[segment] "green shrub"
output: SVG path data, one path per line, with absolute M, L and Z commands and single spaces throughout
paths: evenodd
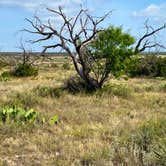
M 1 108 L 0 111 L 0 121 L 4 123 L 8 121 L 17 122 L 32 122 L 36 119 L 37 115 L 37 111 L 36 113 L 33 109 L 26 110 L 18 107 L 4 107 L 6 108 Z
M 148 152 L 149 152 L 152 147 L 151 146 L 151 145 L 159 140 L 159 138 L 162 138 L 166 136 L 166 120 L 164 119 L 160 119 L 162 120 L 156 120 L 158 121 L 151 120 L 147 122 L 141 126 L 139 128 L 133 136 L 134 139 L 136 143 L 143 151 Z
M 128 154 L 126 155 L 128 156 L 122 156 L 126 159 L 127 158 L 133 158 L 133 160 L 142 165 L 148 165 L 146 166 L 155 165 L 163 165 L 164 161 L 165 163 L 166 155 L 166 150 L 165 152 L 166 146 L 166 119 L 164 118 L 159 118 L 161 119 L 153 120 L 153 119 L 148 121 L 144 123 L 139 127 L 131 133 L 130 132 L 129 137 L 126 137 L 124 143 L 123 141 L 123 146 L 118 146 L 118 149 L 125 149 L 124 155 Z
M 110 94 L 116 96 L 124 98 L 127 98 L 131 96 L 133 91 L 131 88 L 125 85 L 121 84 L 109 84 L 111 85 L 107 85 L 103 87 L 104 88 L 99 90 L 95 93 L 98 95 L 106 94 Z
M 109 165 L 107 164 L 110 159 L 111 153 L 110 154 L 110 149 L 105 147 L 104 148 L 94 149 L 94 150 L 92 149 L 89 153 L 85 153 L 84 156 L 81 157 L 81 165 L 84 166 L 100 166 Z
M 76 77 L 70 77 L 69 79 L 65 80 L 64 85 L 64 89 L 65 89 L 69 92 L 73 94 L 80 93 L 84 92 L 82 93 L 93 94 L 99 96 L 105 94 L 110 94 L 115 96 L 124 97 L 122 98 L 127 98 L 131 96 L 132 96 L 133 90 L 129 87 L 125 85 L 121 84 L 113 84 L 107 85 L 100 89 L 94 89 L 90 87 L 79 77 L 75 76 Z
M 59 68 L 59 65 L 57 63 L 53 63 L 52 62 L 51 67 L 55 68 Z
M 56 124 L 59 122 L 59 118 L 58 115 L 54 115 L 54 116 L 50 118 L 49 122 L 51 125 Z
M 17 106 L 22 107 L 28 109 L 29 109 L 35 106 L 35 105 L 40 103 L 41 101 L 41 99 L 33 93 L 31 92 L 25 92 L 21 93 L 14 93 L 10 100 L 9 100 L 4 104 L 12 107 L 13 106 Z
M 155 160 L 156 165 L 161 166 L 162 166 L 166 165 L 166 138 L 161 138 L 163 139 L 160 139 L 156 145 L 155 145 L 153 149 Z
M 166 92 L 166 83 L 161 85 L 160 84 L 159 91 L 164 92 Z
M 69 78 L 64 81 L 64 89 L 65 89 L 70 93 L 74 94 L 82 92 L 88 93 L 93 91 L 95 90 L 90 88 L 92 87 L 90 87 L 85 83 L 86 82 L 79 77 L 77 76 L 73 76 Z
M 0 68 L 4 68 L 4 67 L 8 66 L 8 63 L 2 60 L 0 60 Z
M 9 81 L 10 80 L 12 75 L 11 72 L 7 71 L 3 72 L 0 76 L 0 81 Z
M 37 76 L 38 74 L 38 69 L 32 66 L 32 65 L 27 63 L 23 64 L 19 63 L 21 64 L 18 64 L 18 65 L 13 72 L 13 75 L 19 77 L 33 76 Z
M 166 57 L 158 57 L 155 55 L 145 55 L 142 57 L 132 57 L 132 58 L 129 63 L 129 60 L 126 65 L 126 71 L 130 76 L 135 77 L 140 76 L 157 77 L 166 77 Z
M 45 97 L 54 97 L 52 98 L 56 97 L 57 97 L 57 98 L 61 96 L 63 92 L 63 89 L 61 88 L 57 88 L 46 86 L 41 86 L 43 87 L 39 86 L 38 87 L 34 89 L 34 91 L 38 96 Z
M 69 63 L 65 63 L 62 65 L 63 69 L 68 70 L 71 68 Z

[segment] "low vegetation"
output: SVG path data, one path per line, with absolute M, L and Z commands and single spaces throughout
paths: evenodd
M 138 77 L 142 76 L 151 77 L 166 77 L 166 58 L 165 56 L 161 57 L 159 57 L 155 55 L 146 55 L 141 57 L 139 56 L 133 57 L 129 63 L 127 65 L 126 69 L 127 74 L 128 74 L 133 77 Z
M 27 110 L 21 109 L 23 108 L 15 107 L 7 107 L 5 108 L 1 108 L 0 111 L 0 121 L 2 121 L 4 123 L 9 122 L 7 121 L 12 122 L 22 122 L 20 123 L 28 122 L 32 122 L 36 119 L 37 115 L 37 114 L 33 109 Z
M 65 15 L 65 11 L 60 7 L 54 10 L 47 8 L 47 11 L 58 17 L 60 21 L 55 24 L 50 20 L 42 22 L 40 18 L 36 16 L 32 19 L 26 19 L 31 26 L 22 30 L 35 35 L 30 42 L 34 44 L 37 43 L 44 44 L 42 53 L 34 53 L 26 50 L 21 40 L 20 47 L 22 53 L 15 55 L 11 53 L 0 58 L 0 90 L 1 94 L 0 101 L 0 165 L 15 166 L 47 165 L 68 166 L 166 166 L 166 79 L 166 60 L 165 56 L 140 54 L 150 49 L 163 49 L 166 47 L 159 42 L 156 35 L 166 27 L 166 23 L 160 26 L 155 28 L 149 25 L 147 20 L 145 23 L 145 32 L 136 39 L 130 35 L 129 31 L 124 32 L 122 27 L 116 27 L 112 25 L 105 28 L 101 27 L 103 21 L 111 15 L 112 11 L 100 17 L 92 16 L 88 10 L 82 8 L 73 16 Z M 60 54 L 55 56 L 51 53 L 45 53 L 50 49 L 56 49 L 58 48 L 66 53 L 64 55 Z
M 8 69 L 8 70 L 1 73 L 0 77 L 0 81 L 3 82 L 9 81 L 13 78 L 11 77 L 27 77 L 32 76 L 34 77 L 38 75 L 38 71 L 37 67 L 33 67 L 33 66 L 27 63 L 28 64 L 19 64 L 14 67 L 14 69 Z
M 112 78 L 103 88 L 93 92 L 86 90 L 85 86 L 81 82 L 81 80 L 72 76 L 76 74 L 71 64 L 69 69 L 65 70 L 61 62 L 65 62 L 69 64 L 71 63 L 64 58 L 55 56 L 55 61 L 52 61 L 53 65 L 45 62 L 38 66 L 40 74 L 35 77 L 14 77 L 3 73 L 10 70 L 12 66 L 7 66 L 0 70 L 1 77 L 10 77 L 8 81 L 0 81 L 0 90 L 1 94 L 0 103 L 0 165 L 7 165 L 11 166 L 20 165 L 48 165 L 67 166 L 71 165 L 76 166 L 88 166 L 92 165 L 99 166 L 129 165 L 148 166 L 164 166 L 166 162 L 166 138 L 166 116 L 165 112 L 166 104 L 166 80 L 162 77 L 156 77 L 144 78 L 146 77 L 132 78 L 125 76 L 118 78 Z
M 125 162 L 125 158 L 130 156 L 132 160 L 135 165 L 165 165 L 166 159 L 166 151 L 162 149 L 166 149 L 166 138 L 165 140 L 166 134 L 166 123 L 165 118 L 161 118 L 157 119 L 153 118 L 145 122 L 139 126 L 126 137 L 122 138 L 121 143 L 119 143 L 123 146 L 119 148 L 125 148 L 127 151 L 127 156 L 124 155 L 124 158 L 121 160 Z
M 39 75 L 38 74 L 38 69 L 34 67 L 30 64 L 28 63 L 24 63 L 26 64 L 19 63 L 12 72 L 12 75 L 19 77 L 35 76 Z
M 0 76 L 0 81 L 9 81 L 11 78 L 12 74 L 8 71 L 4 71 Z

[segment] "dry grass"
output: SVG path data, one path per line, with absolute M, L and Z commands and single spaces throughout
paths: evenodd
M 41 165 L 76 166 L 82 165 L 87 166 L 93 165 L 104 166 L 118 165 L 119 158 L 115 159 L 117 155 L 114 147 L 118 141 L 127 134 L 138 128 L 142 123 L 150 119 L 157 119 L 161 117 L 166 117 L 166 80 L 148 79 L 132 79 L 126 80 L 122 79 L 118 80 L 110 80 L 110 83 L 115 89 L 94 94 L 85 94 L 81 93 L 73 95 L 63 91 L 60 97 L 55 97 L 47 96 L 43 97 L 35 93 L 35 88 L 45 86 L 59 88 L 65 79 L 75 72 L 72 70 L 64 70 L 61 65 L 53 67 L 49 67 L 46 65 L 44 69 L 43 66 L 40 70 L 39 76 L 26 78 L 13 78 L 9 81 L 5 82 L 0 82 L 0 105 L 3 106 L 16 104 L 26 107 L 30 107 L 39 112 L 41 117 L 45 117 L 45 122 L 36 122 L 33 124 L 24 125 L 10 124 L 11 123 L 4 124 L 0 123 L 0 165 L 19 166 Z M 49 124 L 48 120 L 55 115 L 59 115 L 59 122 L 56 124 Z M 129 161 L 127 165 L 133 165 Z M 1 69 L 3 71 L 9 68 Z M 122 153 L 121 157 L 125 155 Z

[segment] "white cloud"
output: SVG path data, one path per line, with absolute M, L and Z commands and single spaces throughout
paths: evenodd
M 84 3 L 84 0 L 27 0 L 0 0 L 0 8 L 1 6 L 6 7 L 12 7 L 10 8 L 18 7 L 35 15 L 36 15 L 41 18 L 44 22 L 48 20 L 49 19 L 55 22 L 59 22 L 59 18 L 54 15 L 56 14 L 51 13 L 46 10 L 47 7 L 56 10 L 60 5 L 62 8 L 66 15 L 70 16 L 74 15 L 75 12 L 80 9 L 80 5 Z
M 36 1 L 32 0 L 27 0 L 29 1 L 25 0 L 0 0 L 0 6 L 15 7 L 19 7 L 31 12 L 34 12 L 35 11 L 42 6 L 45 6 L 53 8 L 57 8 L 59 6 L 65 7 L 65 6 L 69 8 L 71 7 L 71 8 L 75 6 L 75 5 L 79 5 L 83 3 L 83 0 L 55 0 L 57 1 L 53 0 L 34 0 Z
M 166 21 L 166 4 L 162 4 L 158 5 L 154 4 L 150 4 L 150 5 L 145 8 L 145 9 L 139 11 L 135 11 L 131 14 L 135 17 L 141 17 L 152 18 L 157 21 Z

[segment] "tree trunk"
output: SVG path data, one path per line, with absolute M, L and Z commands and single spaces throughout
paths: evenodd
M 89 72 L 86 72 L 82 69 L 79 73 L 78 71 L 79 76 L 85 81 L 85 83 L 89 90 L 93 90 L 91 91 L 98 89 L 102 87 L 102 86 L 98 81 L 94 79 L 89 76 Z

